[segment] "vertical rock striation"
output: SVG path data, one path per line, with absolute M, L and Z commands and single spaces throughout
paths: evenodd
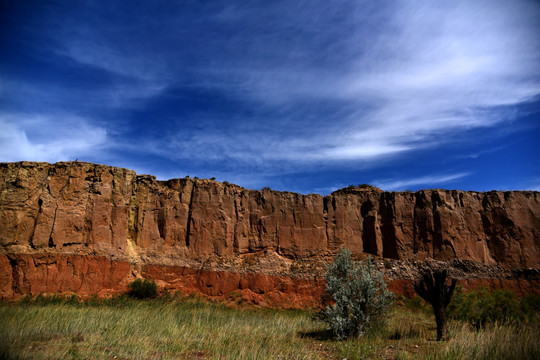
M 139 274 L 142 266 L 153 265 L 195 268 L 203 266 L 209 260 L 231 271 L 241 272 L 251 267 L 244 261 L 254 254 L 266 254 L 261 257 L 276 260 L 256 263 L 266 265 L 250 269 L 275 276 L 297 264 L 327 260 L 342 246 L 350 249 L 355 255 L 370 254 L 378 257 L 405 261 L 461 259 L 511 269 L 540 268 L 540 194 L 532 191 L 486 192 L 470 192 L 451 190 L 424 190 L 416 192 L 384 192 L 374 188 L 351 187 L 339 190 L 327 196 L 300 194 L 267 190 L 261 191 L 249 190 L 232 184 L 186 178 L 159 182 L 153 176 L 136 174 L 131 170 L 80 162 L 49 163 L 20 162 L 0 164 L 0 287 L 4 297 L 12 297 L 17 293 L 34 292 L 21 279 L 20 265 L 47 256 L 48 262 L 56 256 L 92 256 L 129 265 L 134 271 L 123 269 L 124 279 Z M 61 267 L 80 272 L 83 265 Z M 104 288 L 114 287 L 105 283 Z

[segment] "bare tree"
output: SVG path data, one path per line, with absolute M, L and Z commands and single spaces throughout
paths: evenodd
M 447 318 L 446 309 L 449 304 L 455 288 L 456 283 L 456 279 L 448 279 L 452 281 L 447 285 L 447 270 L 432 270 L 430 269 L 422 271 L 421 275 L 421 279 L 414 284 L 415 291 L 426 301 L 433 307 L 437 328 L 437 341 L 448 339 Z

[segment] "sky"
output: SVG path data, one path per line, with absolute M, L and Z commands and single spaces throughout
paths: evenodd
M 326 194 L 349 185 L 370 184 L 391 191 L 439 188 L 481 191 L 498 190 L 540 190 L 540 0 L 510 0 L 274 1 L 62 1 L 0 0 L 0 161 L 84 161 L 129 168 L 140 174 L 151 174 L 162 180 L 188 176 L 228 181 L 254 190 L 264 187 L 285 191 Z

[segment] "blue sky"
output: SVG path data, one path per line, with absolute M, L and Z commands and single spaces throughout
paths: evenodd
M 0 161 L 55 161 L 80 160 L 130 168 L 163 179 L 185 177 L 215 178 L 255 189 L 265 186 L 280 190 L 326 194 L 351 184 L 369 183 L 387 190 L 434 188 L 477 190 L 540 189 L 540 2 L 531 0 L 405 1 L 59 1 L 0 1 Z

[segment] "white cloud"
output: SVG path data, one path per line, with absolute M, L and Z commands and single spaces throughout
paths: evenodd
M 305 164 L 333 163 L 337 161 L 356 161 L 368 164 L 406 152 L 450 142 L 470 129 L 495 126 L 512 118 L 512 114 L 501 110 L 503 106 L 519 104 L 540 93 L 540 50 L 536 41 L 539 31 L 540 5 L 529 1 L 486 0 L 441 2 L 411 0 L 376 4 L 359 1 L 346 1 L 336 3 L 270 5 L 264 21 L 258 21 L 260 9 L 248 6 L 224 8 L 213 19 L 234 28 L 233 36 L 202 37 L 203 46 L 181 36 L 183 32 L 196 37 L 199 23 L 207 27 L 206 19 L 199 19 L 193 30 L 178 20 L 177 13 L 165 18 L 161 33 L 141 35 L 138 23 L 128 27 L 85 29 L 83 24 L 58 33 L 56 53 L 66 56 L 80 64 L 102 69 L 115 75 L 106 88 L 88 92 L 40 88 L 21 91 L 21 98 L 47 98 L 47 91 L 58 98 L 54 104 L 62 109 L 76 101 L 80 106 L 129 108 L 184 82 L 226 95 L 265 109 L 268 113 L 247 118 L 210 114 L 209 119 L 179 118 L 156 139 L 144 138 L 130 148 L 172 158 L 202 161 L 236 161 L 252 168 L 294 169 Z M 12 153 L 54 158 L 101 147 L 107 132 L 84 119 L 89 137 L 81 133 L 81 127 L 70 125 L 79 120 L 61 120 L 59 125 L 52 115 L 43 115 L 44 126 L 56 129 L 60 126 L 74 130 L 76 142 L 55 142 L 58 134 L 50 134 L 51 138 L 30 135 L 31 126 L 24 120 L 3 120 L 2 143 L 16 150 L 2 150 L 4 158 L 13 158 Z M 321 102 L 333 103 L 338 110 L 308 115 L 306 109 Z M 192 130 L 173 124 L 182 122 L 210 124 Z M 304 33 L 294 41 L 285 37 Z
M 73 160 L 79 157 L 95 154 L 107 145 L 107 132 L 104 128 L 90 124 L 87 120 L 74 116 L 67 115 L 47 116 L 28 114 L 0 114 L 0 160 L 5 162 L 20 161 L 42 161 L 51 162 Z
M 408 147 L 403 145 L 401 146 L 389 144 L 385 144 L 382 142 L 375 142 L 371 143 L 366 143 L 359 145 L 351 145 L 337 146 L 331 149 L 326 149 L 320 150 L 316 156 L 322 159 L 339 160 L 362 159 L 367 160 L 371 158 L 376 158 L 381 156 L 395 153 L 408 150 Z
M 443 184 L 451 182 L 462 178 L 470 175 L 470 173 L 456 173 L 458 174 L 436 175 L 424 176 L 422 177 L 405 179 L 393 180 L 377 180 L 373 181 L 374 185 L 382 189 L 387 191 L 396 190 L 404 190 L 408 186 L 416 186 L 421 185 L 427 187 L 434 185 Z
M 540 5 L 527 1 L 479 1 L 462 1 L 442 4 L 429 1 L 403 1 L 390 8 L 377 9 L 388 12 L 388 23 L 377 24 L 379 31 L 360 26 L 357 32 L 343 33 L 334 41 L 347 45 L 349 52 L 356 55 L 335 67 L 301 66 L 294 62 L 285 60 L 279 65 L 263 61 L 244 67 L 208 70 L 216 81 L 208 86 L 224 87 L 277 107 L 309 101 L 333 100 L 345 102 L 349 107 L 348 112 L 328 116 L 328 122 L 321 126 L 318 133 L 298 134 L 305 144 L 299 145 L 297 139 L 281 132 L 259 134 L 257 142 L 267 144 L 260 148 L 231 146 L 234 152 L 237 147 L 239 155 L 248 158 L 258 151 L 260 156 L 297 161 L 369 160 L 420 148 L 431 147 L 454 139 L 455 135 L 474 128 L 491 127 L 513 119 L 513 114 L 501 108 L 526 102 L 540 93 L 540 49 L 537 45 L 537 35 L 539 31 Z M 291 121 L 309 126 L 309 122 L 300 115 Z M 359 11 L 357 24 L 366 20 L 366 15 Z M 228 139 L 222 139 L 224 149 L 229 149 Z M 249 142 L 247 138 L 235 143 Z

